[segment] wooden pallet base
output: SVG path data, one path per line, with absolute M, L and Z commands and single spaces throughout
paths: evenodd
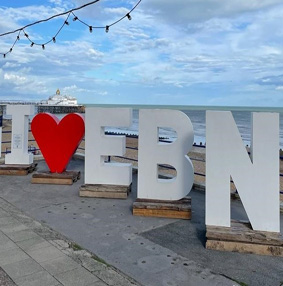
M 114 185 L 96 184 L 86 184 L 81 186 L 79 192 L 79 196 L 84 197 L 105 198 L 122 199 L 126 199 L 128 196 L 128 194 L 131 190 L 131 185 L 127 186 Z
M 32 176 L 31 183 L 36 184 L 46 184 L 65 185 L 71 185 L 75 182 L 80 179 L 80 172 L 78 171 L 66 171 L 62 173 L 57 173 L 43 172 L 37 173 Z
M 148 200 L 150 199 L 136 199 L 133 205 L 133 215 L 138 216 L 162 217 L 168 218 L 191 219 L 191 197 L 186 197 L 182 199 L 177 201 Z
M 207 226 L 206 234 L 207 240 L 206 244 L 206 248 L 215 250 L 248 253 L 263 255 L 279 256 L 283 257 L 283 236 L 279 233 L 252 230 L 250 223 L 235 221 L 231 221 L 231 227 L 225 227 Z
M 23 164 L 25 165 L 19 164 L 6 164 L 0 165 L 0 175 L 8 175 L 19 176 L 23 176 L 33 172 L 36 168 L 37 167 L 37 163 L 34 163 L 30 164 Z

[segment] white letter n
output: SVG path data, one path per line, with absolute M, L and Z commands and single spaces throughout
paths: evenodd
M 230 175 L 236 186 L 244 207 L 254 230 L 280 232 L 279 182 L 279 115 L 275 113 L 252 113 L 252 128 L 251 159 L 245 148 L 231 112 L 206 111 L 206 225 L 225 226 L 230 228 Z

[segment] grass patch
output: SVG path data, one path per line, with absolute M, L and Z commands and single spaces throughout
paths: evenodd
M 249 285 L 245 283 L 240 281 L 234 280 L 236 282 L 240 285 L 243 286 L 247 286 Z
M 110 265 L 105 261 L 101 258 L 95 255 L 93 255 L 90 257 L 98 262 L 103 264 L 109 267 Z
M 224 276 L 224 277 L 229 279 L 237 283 L 241 286 L 247 286 L 249 285 L 243 282 L 230 277 L 224 274 L 219 274 L 223 276 Z
M 91 258 L 97 261 L 98 262 L 103 264 L 109 267 L 112 265 L 109 264 L 101 258 L 93 254 L 92 254 Z M 76 243 L 73 243 L 73 242 L 69 244 L 69 247 L 73 249 L 75 251 L 85 250 L 82 247 Z
M 75 251 L 83 250 L 83 248 L 79 245 L 75 243 L 71 243 L 70 245 L 70 249 L 71 248 Z

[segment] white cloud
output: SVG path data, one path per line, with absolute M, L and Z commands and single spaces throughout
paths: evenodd
M 89 55 L 93 58 L 101 57 L 105 54 L 101 52 L 92 48 L 91 47 L 88 51 L 88 55 Z
M 173 1 L 169 0 L 151 0 L 143 3 L 143 5 L 149 13 L 154 13 L 158 17 L 162 18 L 168 22 L 186 25 L 193 22 L 201 22 L 206 21 L 212 18 L 219 17 L 234 17 L 241 14 L 248 12 L 252 12 L 258 10 L 266 8 L 271 7 L 277 4 L 282 4 L 282 0 L 260 0 L 262 1 L 254 0 L 232 0 L 228 1 L 218 0 L 177 0 Z
M 62 87 L 64 88 L 62 89 L 63 93 L 77 94 L 78 93 L 87 93 L 92 92 L 92 90 L 88 90 L 84 88 L 77 87 L 77 86 L 75 83 L 74 85 Z
M 6 62 L 3 66 L 4 69 L 11 68 L 16 68 L 22 66 L 18 63 L 12 62 Z
M 48 0 L 48 2 L 54 4 L 58 6 L 61 6 L 62 4 L 62 0 Z
M 26 77 L 17 75 L 15 74 L 9 73 L 5 73 L 4 76 L 4 80 L 10 81 L 11 82 L 16 85 L 21 85 L 27 82 L 27 81 Z
M 4 20 L 7 21 L 19 22 L 22 21 L 31 23 L 34 21 L 40 20 L 53 16 L 53 15 L 58 13 L 63 12 L 63 9 L 57 8 L 53 8 L 49 6 L 46 6 L 41 5 L 37 6 L 30 6 L 15 8 L 7 7 L 9 8 L 0 8 L 1 17 L 6 19 Z
M 121 16 L 123 16 L 129 12 L 129 9 L 128 9 L 124 7 L 119 7 L 117 8 L 106 8 L 104 9 L 105 13 L 114 14 Z

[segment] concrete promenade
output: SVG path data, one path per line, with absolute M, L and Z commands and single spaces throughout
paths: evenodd
M 133 179 L 133 189 L 127 200 L 80 198 L 78 194 L 79 187 L 84 183 L 84 162 L 80 160 L 71 160 L 68 170 L 81 170 L 82 178 L 72 186 L 40 185 L 30 184 L 31 175 L 22 177 L 0 176 L 0 285 L 88 285 L 112 285 L 177 286 L 250 285 L 269 285 L 280 286 L 283 282 L 283 258 L 213 251 L 204 249 L 205 237 L 204 210 L 204 193 L 196 190 L 191 191 L 193 216 L 191 221 L 172 219 L 137 217 L 132 216 L 132 204 L 136 197 L 136 174 Z M 246 215 L 239 201 L 232 201 L 232 219 L 246 219 Z M 38 171 L 48 170 L 44 161 L 39 161 Z M 281 234 L 283 231 L 283 218 L 281 214 Z
M 58 285 L 71 286 L 81 285 L 83 286 L 132 285 L 140 285 L 130 278 L 110 266 L 94 255 L 84 250 L 75 243 L 67 239 L 61 235 L 24 214 L 4 199 L 0 198 L 0 286 L 6 286 L 18 285 L 21 286 L 60 286 Z

